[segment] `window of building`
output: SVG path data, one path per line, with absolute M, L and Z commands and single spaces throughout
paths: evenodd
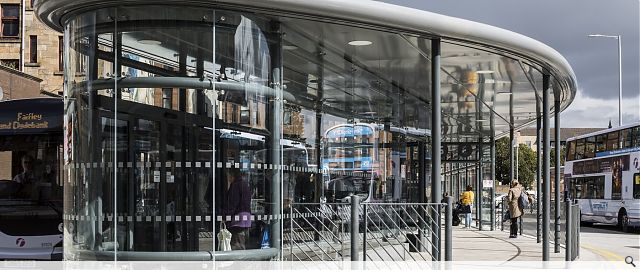
M 37 46 L 37 36 L 33 35 L 32 35 L 30 36 L 29 36 L 30 58 L 29 56 L 30 63 L 36 63 L 38 62 L 38 58 L 37 51 L 38 53 Z
M 245 106 L 241 106 L 240 111 L 240 124 L 244 124 L 246 125 L 250 124 L 250 112 L 249 107 Z
M 607 150 L 614 150 L 619 149 L 619 131 L 615 131 L 608 134 L 607 135 L 607 141 L 606 146 L 607 144 Z
M 1 61 L 0 59 L 0 63 L 2 66 L 9 67 L 14 69 L 18 69 L 19 67 L 19 60 L 17 59 L 2 59 Z
M 1 18 L 2 38 L 19 38 L 19 29 L 20 25 L 19 18 L 20 10 L 19 5 L 11 4 L 0 4 L 1 12 Z
M 64 67 L 63 55 L 64 51 L 64 38 L 63 36 L 59 36 L 58 39 L 59 44 L 58 51 L 58 69 L 59 71 L 63 71 Z

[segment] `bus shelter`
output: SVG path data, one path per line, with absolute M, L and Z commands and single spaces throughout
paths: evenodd
M 472 165 L 477 169 L 464 180 L 479 189 L 484 181 L 493 179 L 494 141 L 542 119 L 545 148 L 543 178 L 548 180 L 549 140 L 549 116 L 567 107 L 575 97 L 576 79 L 570 66 L 558 52 L 533 39 L 499 28 L 427 12 L 371 1 L 211 1 L 171 0 L 158 4 L 150 1 L 86 0 L 34 1 L 39 19 L 65 34 L 65 126 L 66 130 L 65 187 L 65 255 L 67 259 L 192 259 L 281 259 L 286 212 L 295 204 L 343 201 L 352 194 L 367 202 L 440 203 L 443 193 L 456 194 L 464 181 L 443 181 L 443 165 L 460 168 Z M 223 226 L 233 231 L 232 251 L 219 251 L 216 235 Z

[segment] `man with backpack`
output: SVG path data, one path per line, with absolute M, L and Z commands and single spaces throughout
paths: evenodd
M 511 221 L 510 230 L 510 238 L 517 238 L 518 230 L 518 218 L 522 216 L 523 210 L 527 207 L 529 202 L 528 197 L 524 192 L 522 187 L 518 183 L 516 180 L 513 180 L 507 196 L 508 208 L 510 215 L 510 223 Z

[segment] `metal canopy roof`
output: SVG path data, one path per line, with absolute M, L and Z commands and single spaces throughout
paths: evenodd
M 161 5 L 193 6 L 258 12 L 262 14 L 287 16 L 292 18 L 290 22 L 284 20 L 283 25 L 288 34 L 284 41 L 292 43 L 303 49 L 306 43 L 313 42 L 315 38 L 295 33 L 343 33 L 360 38 L 374 41 L 374 45 L 359 51 L 350 64 L 357 62 L 360 67 L 368 72 L 360 75 L 361 80 L 354 81 L 353 86 L 362 104 L 355 104 L 351 110 L 365 114 L 377 109 L 379 114 L 390 114 L 383 106 L 372 109 L 372 105 L 387 98 L 389 94 L 382 91 L 381 82 L 375 79 L 389 74 L 398 80 L 403 89 L 412 94 L 417 99 L 429 99 L 428 94 L 415 90 L 423 90 L 428 84 L 428 80 L 421 80 L 429 71 L 415 68 L 424 66 L 429 60 L 428 46 L 421 44 L 425 38 L 442 38 L 441 78 L 444 140 L 451 142 L 476 142 L 480 136 L 486 139 L 494 129 L 497 137 L 506 136 L 511 126 L 517 129 L 523 128 L 535 121 L 537 103 L 540 99 L 543 71 L 553 76 L 553 86 L 560 94 L 562 109 L 566 108 L 574 98 L 577 88 L 575 75 L 567 61 L 556 51 L 542 43 L 517 33 L 483 24 L 409 8 L 373 1 L 351 1 L 329 0 L 302 1 L 296 0 L 265 0 L 259 1 L 237 0 L 213 1 L 183 0 L 166 0 Z M 35 5 L 39 19 L 60 32 L 65 21 L 80 13 L 101 8 L 118 6 L 124 9 L 132 5 L 159 5 L 155 0 L 36 0 Z M 285 53 L 284 68 L 303 71 L 307 74 L 312 74 L 315 67 L 296 65 L 296 58 L 304 58 L 304 52 L 312 52 L 314 44 L 310 44 L 308 49 L 288 52 L 290 61 Z M 322 35 L 323 46 L 333 46 L 338 48 L 333 55 L 340 55 L 340 46 L 346 42 L 344 35 Z M 329 96 L 333 90 L 336 97 L 341 96 L 340 87 L 331 90 L 330 75 L 339 76 L 344 75 L 346 65 L 340 64 L 331 71 L 325 84 Z M 344 59 L 334 58 L 334 62 L 341 63 Z M 193 21 L 202 18 L 194 15 Z M 492 114 L 495 123 L 489 122 Z M 309 82 L 305 81 L 300 83 L 308 86 Z M 314 21 L 301 20 L 297 18 L 310 19 Z M 344 109 L 336 105 L 335 109 Z M 416 124 L 417 129 L 423 124 Z

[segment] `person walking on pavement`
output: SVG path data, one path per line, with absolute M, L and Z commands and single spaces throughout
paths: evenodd
M 523 213 L 523 209 L 521 209 L 519 202 L 520 197 L 523 193 L 523 189 L 515 179 L 511 183 L 509 191 L 507 196 L 508 208 L 510 216 L 510 223 L 511 221 L 510 230 L 510 238 L 517 238 L 518 230 L 518 219 Z
M 462 207 L 462 211 L 460 212 L 464 213 L 465 217 L 465 227 L 463 228 L 470 228 L 472 221 L 472 216 L 471 216 L 473 205 L 474 199 L 474 195 L 473 188 L 470 184 L 466 186 L 466 191 L 462 193 L 461 198 Z

